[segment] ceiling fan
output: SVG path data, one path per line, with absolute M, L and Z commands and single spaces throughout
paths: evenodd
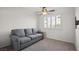
M 54 9 L 50 10 L 49 11 L 46 7 L 42 7 L 42 12 L 41 10 L 42 15 L 46 15 L 50 12 L 54 12 L 55 10 Z

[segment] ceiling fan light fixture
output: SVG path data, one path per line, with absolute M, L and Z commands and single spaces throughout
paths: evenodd
M 47 11 L 46 7 L 43 7 L 42 12 L 43 15 L 47 15 L 48 12 Z
M 42 12 L 43 15 L 47 15 L 47 12 Z

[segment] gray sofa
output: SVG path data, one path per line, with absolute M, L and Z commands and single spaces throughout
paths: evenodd
M 41 32 L 35 29 L 13 29 L 12 31 L 11 29 L 10 40 L 11 38 L 11 43 L 14 49 L 16 50 L 20 50 L 31 45 L 36 42 L 43 39 L 44 35 L 43 36 L 43 32 Z

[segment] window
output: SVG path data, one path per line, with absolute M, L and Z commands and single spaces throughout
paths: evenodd
M 56 26 L 59 26 L 61 23 L 61 17 L 62 16 L 58 15 L 56 17 Z
M 49 15 L 47 18 L 47 27 L 50 28 L 51 26 L 51 19 Z
M 44 28 L 47 28 L 47 19 L 44 15 Z
M 61 15 L 56 15 L 58 16 L 45 16 L 44 19 L 44 28 L 52 28 L 59 27 L 61 24 Z
M 52 16 L 52 20 L 51 18 L 52 22 L 51 20 L 52 24 L 51 25 L 53 29 L 55 26 L 55 16 Z

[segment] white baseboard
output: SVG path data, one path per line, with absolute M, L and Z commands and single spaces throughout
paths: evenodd
M 69 43 L 74 44 L 75 44 L 75 43 L 63 40 L 53 39 L 55 38 L 49 38 L 47 37 L 45 38 L 52 39 L 60 41 Z

